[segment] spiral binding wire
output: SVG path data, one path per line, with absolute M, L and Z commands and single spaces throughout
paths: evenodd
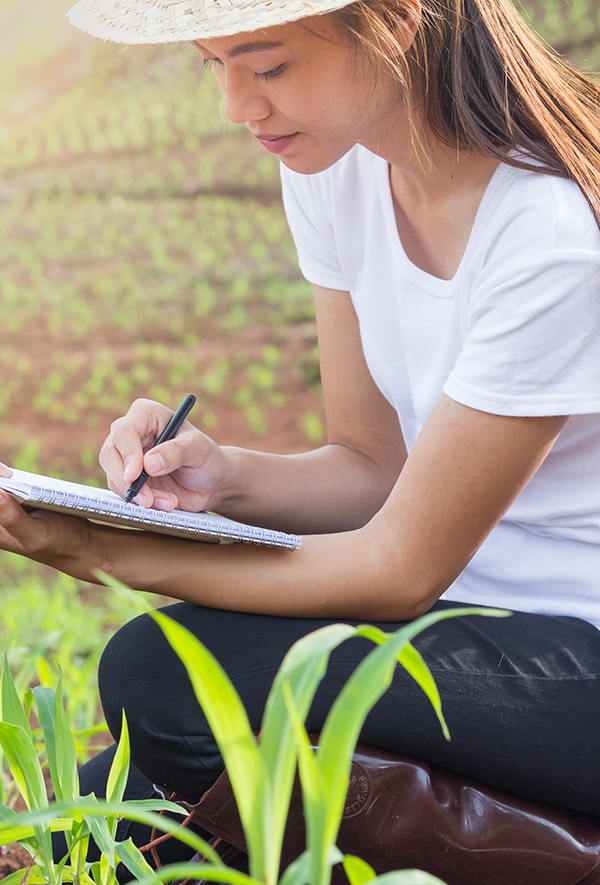
M 149 526 L 169 528 L 188 535 L 205 537 L 214 540 L 227 540 L 291 550 L 296 549 L 301 545 L 301 539 L 295 535 L 242 524 L 227 520 L 210 519 L 200 514 L 182 514 L 142 508 L 136 505 L 122 501 L 108 501 L 91 495 L 56 489 L 45 489 L 34 484 L 31 488 L 31 500 L 37 503 L 88 513 L 97 517 L 112 516 L 139 526 Z

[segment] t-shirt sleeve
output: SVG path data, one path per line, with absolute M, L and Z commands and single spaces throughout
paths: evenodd
M 326 288 L 347 291 L 349 287 L 340 262 L 332 219 L 331 191 L 326 172 L 313 175 L 303 175 L 290 170 L 282 164 L 281 171 L 283 200 L 288 221 L 297 250 L 300 268 L 307 281 Z
M 520 206 L 497 230 L 488 258 L 474 286 L 464 321 L 466 333 L 461 351 L 443 389 L 448 396 L 470 407 L 497 414 L 523 416 L 600 413 L 600 234 L 590 211 L 582 196 L 572 197 L 574 185 L 566 182 L 558 187 L 572 194 L 566 205 L 551 206 L 547 214 L 555 218 L 541 218 L 538 207 Z

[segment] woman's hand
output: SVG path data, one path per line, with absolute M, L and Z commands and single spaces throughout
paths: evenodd
M 143 506 L 168 511 L 176 508 L 195 512 L 218 507 L 231 487 L 234 471 L 231 457 L 207 436 L 186 421 L 174 439 L 156 447 L 155 442 L 173 414 L 168 408 L 150 400 L 141 399 L 134 402 L 126 416 L 115 421 L 100 453 L 100 463 L 107 475 L 108 487 L 125 498 L 128 489 L 144 469 L 150 477 L 134 500 Z
M 10 494 L 0 490 L 0 549 L 19 554 L 36 561 L 46 564 L 77 577 L 89 580 L 93 569 L 100 567 L 101 563 L 91 563 L 91 533 L 94 529 L 87 520 L 38 510 L 26 512 Z M 0 464 L 0 475 L 7 477 L 12 476 L 12 471 L 4 465 Z

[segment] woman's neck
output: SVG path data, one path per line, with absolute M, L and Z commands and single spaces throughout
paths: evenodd
M 401 103 L 391 122 L 383 123 L 382 128 L 364 143 L 364 147 L 387 160 L 393 170 L 396 196 L 409 206 L 420 207 L 439 205 L 448 200 L 453 201 L 459 192 L 478 190 L 486 185 L 498 164 L 498 160 L 456 146 L 443 143 L 435 134 L 419 110 L 420 103 L 415 101 L 411 110 Z
M 375 144 L 364 144 L 366 148 L 387 160 L 390 167 L 390 183 L 399 235 L 406 253 L 412 262 L 426 272 L 443 279 L 451 279 L 455 274 L 464 253 L 481 200 L 498 164 L 497 159 L 443 144 L 419 118 L 417 114 L 400 111 L 396 124 Z

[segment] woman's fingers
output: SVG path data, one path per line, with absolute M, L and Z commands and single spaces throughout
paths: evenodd
M 148 400 L 138 400 L 130 408 L 127 415 L 113 423 L 110 434 L 100 452 L 100 463 L 106 473 L 109 488 L 124 498 L 130 486 L 144 469 L 150 478 L 134 499 L 135 503 L 148 507 L 169 511 L 176 507 L 188 510 L 204 509 L 215 500 L 219 492 L 225 485 L 230 471 L 227 458 L 221 449 L 208 437 L 188 422 L 184 423 L 175 438 L 158 446 L 154 445 L 173 413 L 166 407 Z
M 149 450 L 143 457 L 143 467 L 150 476 L 161 476 L 170 474 L 182 467 L 202 470 L 210 454 L 211 448 L 216 445 L 203 433 L 185 422 L 178 434 L 175 438 Z
M 95 559 L 91 537 L 92 525 L 87 519 L 39 510 L 28 513 L 7 493 L 0 491 L 0 549 L 19 554 L 33 560 L 50 566 L 84 580 L 93 580 L 94 570 L 102 563 Z
M 13 505 L 16 503 L 12 497 L 0 489 L 0 545 L 1 549 L 11 552 L 19 553 L 23 552 L 20 545 L 14 536 L 13 532 L 13 528 L 18 525 L 18 520 L 16 520 Z
M 108 477 L 109 488 L 125 497 L 129 487 L 142 472 L 144 451 L 151 447 L 162 431 L 173 413 L 165 407 L 149 400 L 136 400 L 129 409 L 127 415 L 113 422 L 110 434 L 101 449 L 99 460 Z
M 2 549 L 32 557 L 36 557 L 39 552 L 50 544 L 48 525 L 42 521 L 34 518 L 23 509 L 12 496 L 0 489 L 0 545 Z

